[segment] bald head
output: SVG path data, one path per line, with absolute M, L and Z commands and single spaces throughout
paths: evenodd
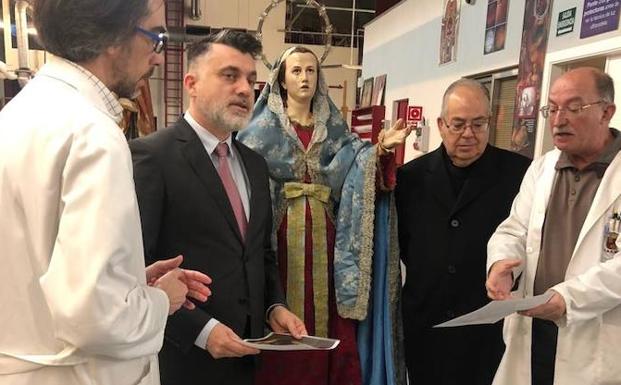
M 445 150 L 454 165 L 458 167 L 466 167 L 473 163 L 483 154 L 488 142 L 488 123 L 490 116 L 489 96 L 486 88 L 478 82 L 470 79 L 460 79 L 449 86 L 444 95 L 442 109 L 442 115 L 436 119 Z
M 570 83 L 579 85 L 583 87 L 588 87 L 595 91 L 601 99 L 608 103 L 614 102 L 614 81 L 609 75 L 597 68 L 591 67 L 578 67 L 580 68 L 573 69 L 563 74 L 560 78 L 555 81 L 555 84 L 561 81 L 565 81 Z
M 554 144 L 560 150 L 567 154 L 576 168 L 583 169 L 599 157 L 613 138 L 609 124 L 615 112 L 613 79 L 599 69 L 588 67 L 580 67 L 565 73 L 555 81 L 550 90 L 548 98 L 550 113 L 548 120 Z
M 447 114 L 447 110 L 448 102 L 449 98 L 459 89 L 464 88 L 471 90 L 473 95 L 482 99 L 487 106 L 490 106 L 490 97 L 489 92 L 485 86 L 479 82 L 475 80 L 463 78 L 456 81 L 451 84 L 446 90 L 443 97 L 441 111 L 441 117 L 446 118 Z M 489 107 L 488 115 L 491 115 L 491 107 Z

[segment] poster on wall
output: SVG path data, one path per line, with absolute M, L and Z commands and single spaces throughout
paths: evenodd
M 444 7 L 441 27 L 440 56 L 439 64 L 446 64 L 456 61 L 457 39 L 459 26 L 460 6 L 460 1 L 456 0 L 443 0 Z
M 585 0 L 584 2 L 581 29 L 580 38 L 585 38 L 611 31 L 616 30 L 619 24 L 619 12 L 621 4 L 621 1 L 617 0 Z
M 511 145 L 512 150 L 531 158 L 534 154 L 536 128 L 541 95 L 541 82 L 551 18 L 551 0 L 525 0 L 525 13 L 520 53 L 514 123 L 512 132 Z
M 494 52 L 504 49 L 506 37 L 507 27 L 508 0 L 488 0 L 485 37 L 484 48 L 484 54 L 488 54 Z
M 360 103 L 360 108 L 368 107 L 371 106 L 372 97 L 372 93 L 374 80 L 373 76 L 364 80 L 364 82 L 362 88 Z

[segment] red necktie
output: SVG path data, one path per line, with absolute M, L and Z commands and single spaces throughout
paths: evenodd
M 216 147 L 215 152 L 218 157 L 218 172 L 226 192 L 234 213 L 242 238 L 245 237 L 247 222 L 246 216 L 240 194 L 235 183 L 230 170 L 227 157 L 229 150 L 228 144 L 224 142 L 220 142 Z

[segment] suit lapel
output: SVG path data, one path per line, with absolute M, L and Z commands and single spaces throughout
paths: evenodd
M 436 191 L 433 195 L 437 201 L 449 211 L 453 208 L 456 199 L 454 195 L 449 177 L 444 162 L 442 151 L 443 151 L 442 146 L 432 153 L 427 172 L 426 181 L 426 185 L 431 186 Z
M 202 183 L 211 198 L 215 201 L 217 206 L 241 242 L 241 235 L 234 214 L 232 207 L 220 178 L 211 160 L 198 136 L 187 122 L 182 117 L 176 124 L 177 139 L 180 143 L 182 155 L 189 163 L 193 171 Z

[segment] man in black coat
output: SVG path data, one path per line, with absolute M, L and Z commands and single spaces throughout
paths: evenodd
M 298 337 L 306 333 L 303 323 L 287 309 L 271 246 L 272 216 L 267 167 L 263 158 L 234 139 L 231 134 L 246 127 L 252 110 L 256 77 L 255 58 L 262 46 L 255 38 L 245 33 L 225 30 L 192 45 L 188 50 L 188 72 L 184 78 L 184 85 L 190 97 L 189 110 L 171 127 L 130 143 L 133 158 L 135 182 L 141 216 L 146 259 L 152 261 L 179 254 L 184 255 L 185 267 L 209 273 L 213 280 L 211 297 L 205 304 L 198 304 L 195 310 L 178 312 L 169 318 L 166 328 L 164 345 L 160 353 L 161 380 L 164 385 L 204 384 L 252 385 L 255 362 L 252 355 L 260 352 L 242 344 L 240 339 L 262 337 L 266 319 L 274 331 L 288 332 Z
M 480 308 L 488 302 L 485 286 L 486 274 L 486 246 L 489 238 L 496 228 L 507 216 L 530 160 L 514 153 L 488 145 L 488 130 L 490 115 L 489 95 L 487 89 L 475 80 L 461 79 L 452 84 L 444 94 L 441 117 L 437 120 L 443 143 L 438 149 L 408 163 L 398 170 L 395 194 L 398 216 L 401 257 L 406 267 L 406 281 L 402 292 L 403 318 L 407 366 L 411 383 L 418 385 L 491 384 L 503 352 L 502 324 L 448 328 L 432 328 L 432 326 Z

